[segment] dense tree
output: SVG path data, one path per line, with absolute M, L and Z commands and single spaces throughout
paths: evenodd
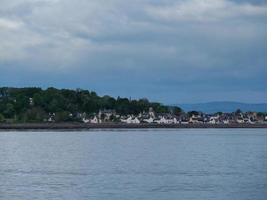
M 174 107 L 173 110 L 173 114 L 177 116 L 178 116 L 182 113 L 182 109 L 178 107 Z
M 188 114 L 190 117 L 194 115 L 197 116 L 195 115 L 199 115 L 199 112 L 197 111 L 192 111 L 188 112 Z
M 5 108 L 3 112 L 3 114 L 5 117 L 6 118 L 10 118 L 14 117 L 15 112 L 14 105 L 10 103 L 7 103 Z
M 58 122 L 67 122 L 72 120 L 71 116 L 70 115 L 71 113 L 67 111 L 60 111 L 62 112 L 57 112 L 55 116 L 55 121 Z
M 63 121 L 78 120 L 77 116 L 82 113 L 89 115 L 96 113 L 100 110 L 109 109 L 115 110 L 119 114 L 123 115 L 132 114 L 137 114 L 148 111 L 151 106 L 156 113 L 167 113 L 170 111 L 168 106 L 164 106 L 159 103 L 150 103 L 147 99 L 131 100 L 132 99 L 118 97 L 117 99 L 107 96 L 100 97 L 95 92 L 79 89 L 74 90 L 64 89 L 48 88 L 44 90 L 40 88 L 10 88 L 4 87 L 0 89 L 0 112 L 5 119 L 12 119 L 23 122 L 40 122 L 48 118 L 50 113 L 56 113 L 55 118 L 56 121 Z M 175 114 L 181 113 L 181 109 L 177 107 L 173 107 Z
M 266 113 L 260 112 L 258 112 L 257 115 L 259 117 L 265 117 L 266 115 Z
M 239 109 L 238 108 L 235 112 L 235 114 L 239 114 L 243 112 Z
M 18 120 L 22 122 L 43 122 L 47 117 L 48 119 L 48 116 L 42 108 L 38 107 L 33 107 L 35 108 L 28 109 L 24 114 L 20 115 Z
M 4 116 L 0 113 L 0 122 L 3 122 L 5 120 Z

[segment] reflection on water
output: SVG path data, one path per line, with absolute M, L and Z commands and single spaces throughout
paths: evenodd
M 111 200 L 124 199 L 166 200 L 171 199 L 217 199 L 222 200 L 241 199 L 265 200 L 267 195 L 267 129 L 185 129 L 181 130 L 132 130 L 76 132 L 0 132 L 0 199 L 72 199 L 107 199 Z

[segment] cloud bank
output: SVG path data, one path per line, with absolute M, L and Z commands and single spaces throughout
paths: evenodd
M 0 68 L 2 72 L 0 84 L 5 85 L 24 86 L 29 85 L 67 87 L 80 87 L 88 89 L 94 89 L 104 94 L 138 97 L 145 96 L 168 103 L 183 102 L 193 102 L 217 100 L 233 100 L 249 102 L 262 102 L 267 101 L 266 81 L 267 69 L 267 47 L 266 43 L 267 29 L 267 5 L 265 1 L 195 0 L 137 0 L 129 1 L 121 0 L 99 1 L 78 0 L 2 0 L 0 10 Z

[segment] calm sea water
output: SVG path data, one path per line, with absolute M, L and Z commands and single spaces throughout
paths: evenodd
M 22 200 L 40 199 L 44 200 L 49 199 L 80 200 L 78 199 L 99 200 L 169 200 L 178 199 L 185 200 L 189 199 L 206 200 L 212 199 L 225 200 L 267 200 L 267 129 L 193 129 L 184 130 L 150 130 L 146 131 L 140 130 L 73 132 L 0 132 L 0 199 L 7 200 L 17 199 Z

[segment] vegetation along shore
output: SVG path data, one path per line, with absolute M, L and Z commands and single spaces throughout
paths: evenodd
M 18 88 L 2 87 L 0 90 L 0 129 L 79 129 L 102 128 L 267 128 L 267 113 L 250 111 L 251 112 L 242 112 L 239 108 L 234 112 L 228 113 L 218 112 L 210 114 L 204 113 L 200 111 L 194 111 L 185 112 L 180 108 L 176 106 L 170 106 L 155 102 L 151 102 L 146 98 L 135 100 L 126 98 L 106 96 L 98 96 L 95 92 L 79 89 L 74 90 L 50 88 L 45 89 L 33 87 L 34 88 Z

